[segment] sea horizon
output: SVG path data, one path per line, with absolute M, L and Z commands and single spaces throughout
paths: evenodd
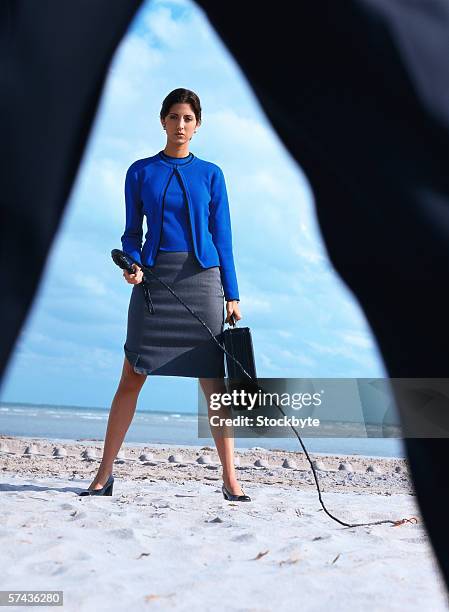
M 44 404 L 0 401 L 0 433 L 7 436 L 29 437 L 59 441 L 73 441 L 104 440 L 110 408 L 87 406 Z M 215 445 L 212 436 L 198 438 L 198 414 L 180 410 L 157 410 L 138 407 L 123 444 L 137 444 L 141 445 L 162 444 L 177 446 L 194 446 Z M 302 437 L 307 450 L 313 453 L 328 454 L 345 454 L 378 457 L 406 457 L 402 440 L 393 438 L 322 438 Z M 235 437 L 235 447 L 240 449 L 258 447 L 269 449 L 282 449 L 288 451 L 303 451 L 296 437 L 266 438 L 256 436 L 248 438 Z

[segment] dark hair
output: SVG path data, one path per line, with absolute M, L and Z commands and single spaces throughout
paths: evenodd
M 170 92 L 163 101 L 160 116 L 162 120 L 169 114 L 171 106 L 178 103 L 186 103 L 190 104 L 195 115 L 197 123 L 200 123 L 201 119 L 201 106 L 199 98 L 197 94 L 189 89 L 177 88 Z

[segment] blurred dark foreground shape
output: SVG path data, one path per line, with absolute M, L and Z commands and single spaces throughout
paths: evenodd
M 286 3 L 267 10 L 252 2 L 198 1 L 242 69 L 279 137 L 306 173 L 313 187 L 319 224 L 333 265 L 357 299 L 376 337 L 389 377 L 448 377 L 449 294 L 446 290 L 449 266 L 449 4 L 444 0 L 371 0 Z M 36 291 L 84 150 L 111 58 L 141 2 L 133 0 L 58 0 L 6 0 L 0 4 L 2 120 L 1 276 L 2 280 L 0 365 L 2 377 Z M 449 526 L 446 521 L 449 491 L 448 439 L 406 439 L 406 446 L 420 508 L 447 585 L 449 581 Z M 406 401 L 396 398 L 403 422 L 409 418 Z

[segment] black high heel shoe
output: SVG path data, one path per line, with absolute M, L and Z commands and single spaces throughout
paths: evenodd
M 108 477 L 107 481 L 101 489 L 87 489 L 78 494 L 80 496 L 91 496 L 95 495 L 112 496 L 114 479 L 112 474 Z
M 222 489 L 223 495 L 226 500 L 231 501 L 242 501 L 247 502 L 251 501 L 251 497 L 245 494 L 241 495 L 235 495 L 229 492 L 223 482 Z

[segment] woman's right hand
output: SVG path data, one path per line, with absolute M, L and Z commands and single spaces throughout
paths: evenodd
M 123 270 L 123 275 L 126 280 L 129 284 L 138 284 L 142 282 L 143 278 L 143 272 L 142 270 L 137 264 L 133 263 L 132 265 L 133 269 L 137 272 L 130 274 L 125 270 Z

